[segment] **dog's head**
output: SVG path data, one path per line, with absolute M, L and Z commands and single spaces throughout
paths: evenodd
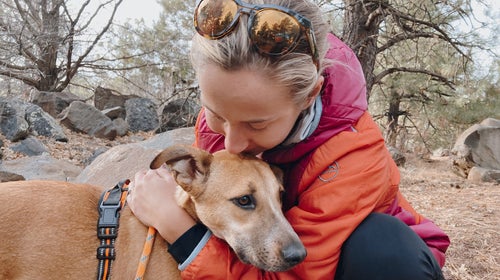
M 186 145 L 175 145 L 164 150 L 153 160 L 150 167 L 154 169 L 165 163 L 179 185 L 189 197 L 193 204 L 197 217 L 218 237 L 225 240 L 243 262 L 248 263 L 267 271 L 280 271 L 287 270 L 302 261 L 306 255 L 306 250 L 298 237 L 282 213 L 280 195 L 283 190 L 278 169 L 272 169 L 267 163 L 253 156 L 231 154 L 225 151 L 221 151 L 214 154 Z

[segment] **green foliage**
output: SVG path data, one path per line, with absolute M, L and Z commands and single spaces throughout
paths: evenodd
M 484 38 L 477 32 L 464 32 L 461 25 L 474 19 L 471 1 L 436 2 L 437 1 L 390 1 L 391 6 L 400 13 L 417 18 L 426 23 L 420 26 L 404 21 L 394 21 L 392 17 L 387 17 L 381 25 L 378 46 L 384 50 L 378 54 L 375 70 L 376 76 L 383 76 L 372 89 L 370 97 L 370 109 L 377 118 L 386 135 L 386 141 L 402 150 L 427 152 L 439 147 L 452 147 L 458 134 L 472 124 L 479 122 L 488 117 L 498 117 L 500 105 L 498 99 L 498 84 L 493 82 L 496 76 L 498 81 L 498 64 L 495 71 L 485 71 L 484 66 L 475 54 L 478 50 L 486 50 L 499 44 L 494 38 Z M 418 29 L 418 34 L 426 35 L 412 37 L 407 32 L 407 38 L 392 45 L 388 48 L 383 48 L 398 36 L 404 33 L 404 29 L 413 31 Z M 399 109 L 393 113 L 390 106 L 394 91 L 398 94 Z M 390 117 L 394 114 L 400 114 L 395 127 Z M 385 75 L 389 69 L 399 69 Z M 430 37 L 437 29 L 442 31 Z

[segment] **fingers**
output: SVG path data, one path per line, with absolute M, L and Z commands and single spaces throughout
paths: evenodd
M 158 175 L 168 181 L 172 180 L 173 178 L 172 173 L 167 169 L 165 165 L 162 165 L 162 166 L 154 170 Z

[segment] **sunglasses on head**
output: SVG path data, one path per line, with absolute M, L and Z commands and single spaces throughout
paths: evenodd
M 310 21 L 295 11 L 280 6 L 267 4 L 260 5 L 256 5 L 244 2 L 240 0 L 198 0 L 197 3 L 194 16 L 194 24 L 197 32 L 204 37 L 213 40 L 221 39 L 232 32 L 237 24 L 242 13 L 248 14 L 248 34 L 251 41 L 256 50 L 261 54 L 272 56 L 280 56 L 292 52 L 308 54 L 312 56 L 313 61 L 317 68 L 319 68 L 318 56 L 313 29 Z

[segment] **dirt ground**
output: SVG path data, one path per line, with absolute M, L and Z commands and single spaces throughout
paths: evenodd
M 444 273 L 447 280 L 500 280 L 500 185 L 491 183 L 474 184 L 452 173 L 449 158 L 441 158 L 423 159 L 407 155 L 407 162 L 401 169 L 401 191 L 418 212 L 432 220 L 450 236 L 451 244 L 447 253 L 447 261 L 444 269 Z M 41 137 L 39 138 L 48 148 L 51 155 L 56 158 L 68 160 L 75 164 L 83 167 L 83 163 L 98 147 L 110 147 L 121 144 L 141 141 L 153 137 L 152 133 L 141 133 L 120 137 L 113 141 L 108 141 L 65 130 L 69 139 L 68 143 L 57 142 Z M 4 161 L 21 156 L 8 149 L 13 144 L 4 139 L 3 156 Z
M 401 190 L 416 210 L 433 221 L 449 235 L 451 243 L 447 253 L 447 261 L 443 270 L 447 280 L 491 280 L 500 279 L 500 185 L 491 183 L 474 184 L 452 173 L 450 167 L 451 161 L 447 158 L 437 158 L 425 160 L 418 158 L 409 158 L 405 167 L 401 168 Z

